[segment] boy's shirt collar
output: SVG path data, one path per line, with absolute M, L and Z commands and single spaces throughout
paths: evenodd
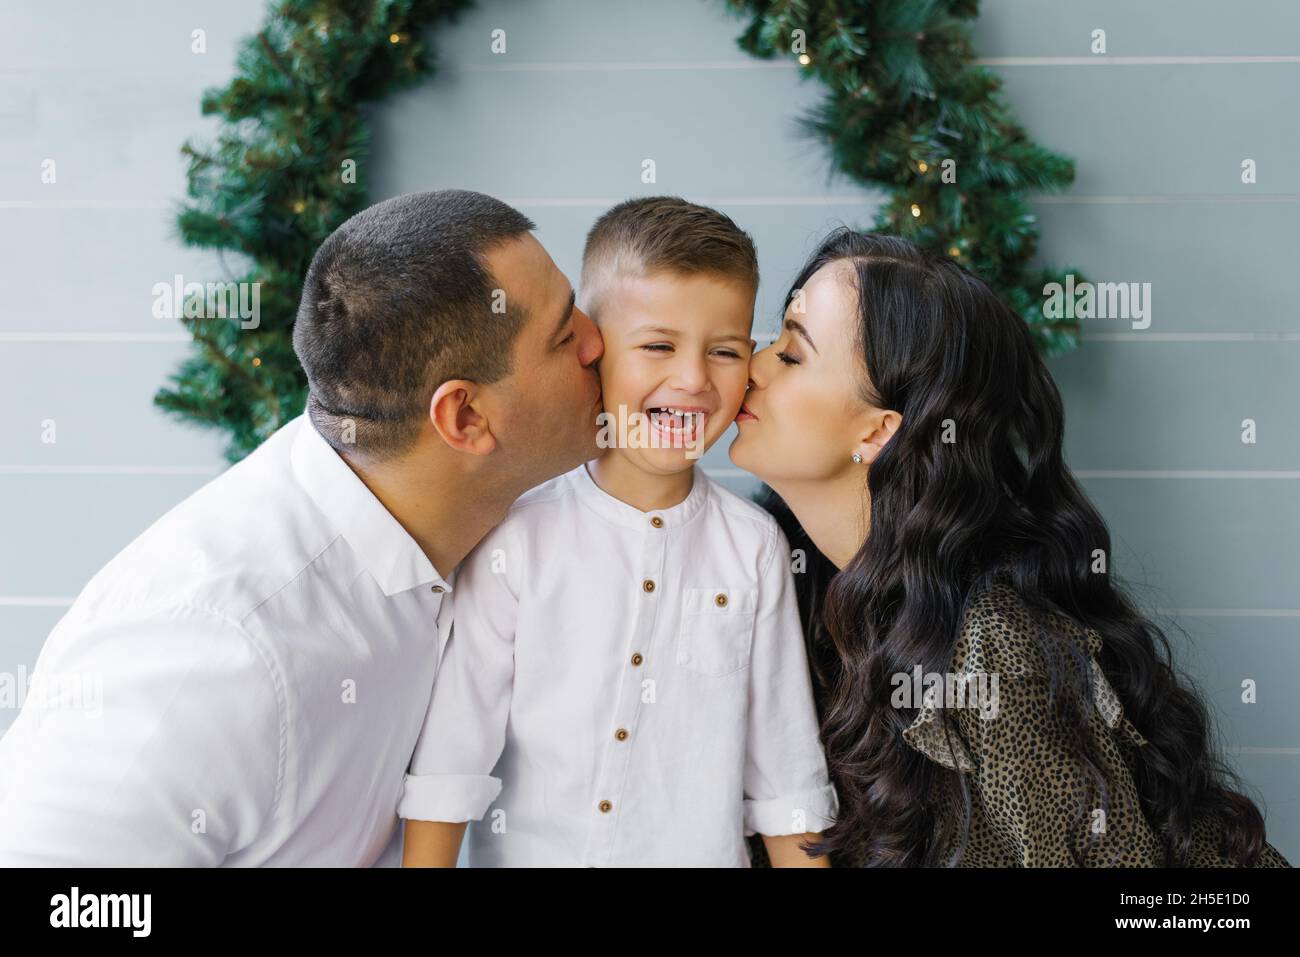
M 709 499 L 709 481 L 704 473 L 695 466 L 691 490 L 683 501 L 671 507 L 649 511 L 643 511 L 611 495 L 599 487 L 583 463 L 571 472 L 578 499 L 598 515 L 611 523 L 631 529 L 650 532 L 665 531 L 683 526 L 700 514 Z

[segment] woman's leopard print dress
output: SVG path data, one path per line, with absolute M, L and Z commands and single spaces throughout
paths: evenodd
M 1164 848 L 1141 811 L 1131 768 L 1134 753 L 1148 742 L 1126 717 L 1096 658 L 1103 646 L 1100 634 L 1059 616 L 1050 617 L 1057 668 L 1088 668 L 1096 705 L 1089 713 L 1087 732 L 1106 786 L 1103 792 L 1075 756 L 1065 722 L 1055 714 L 1049 694 L 1052 670 L 1031 613 L 1008 583 L 997 581 L 971 603 L 949 672 L 970 691 L 983 677 L 985 692 L 993 686 L 987 676 L 997 675 L 996 708 L 946 707 L 925 704 L 902 736 L 907 744 L 940 766 L 929 793 L 939 859 L 967 867 L 1048 867 L 1073 866 L 1164 867 Z M 1193 826 L 1193 850 L 1187 864 L 1193 867 L 1233 866 L 1220 852 L 1217 822 L 1204 818 Z M 957 858 L 965 812 L 957 775 L 964 773 L 971 796 L 971 830 L 963 853 Z M 1287 860 L 1268 843 L 1255 866 L 1289 867 Z M 853 855 L 835 855 L 834 866 L 857 866 Z M 766 865 L 759 838 L 755 837 L 754 866 Z

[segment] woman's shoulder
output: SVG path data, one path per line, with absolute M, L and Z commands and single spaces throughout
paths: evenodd
M 1186 866 L 1196 868 L 1234 867 L 1238 864 L 1222 852 L 1222 828 L 1219 820 L 1211 816 L 1202 816 L 1193 822 L 1191 837 L 1191 846 Z M 1254 867 L 1259 868 L 1288 868 L 1292 866 L 1283 855 L 1266 841 Z
M 976 588 L 968 601 L 954 648 L 951 671 L 994 673 L 1008 677 L 1045 675 L 1048 671 L 1046 657 L 1047 637 L 1054 644 L 1074 651 L 1081 656 L 1094 656 L 1101 651 L 1102 639 L 1097 631 L 1059 613 L 1037 609 L 1017 590 L 1006 576 L 994 575 L 991 579 Z
M 963 617 L 948 672 L 960 683 L 980 682 L 993 689 L 998 713 L 1011 714 L 1011 720 L 1001 725 L 1023 744 L 1046 734 L 1051 724 L 1037 719 L 1040 712 L 1051 706 L 1052 689 L 1071 685 L 1082 692 L 1085 707 L 1094 708 L 1104 725 L 1140 748 L 1148 742 L 1124 714 L 1124 708 L 1098 661 L 1103 639 L 1096 630 L 1026 599 L 1005 575 L 995 574 L 973 592 Z M 949 742 L 947 725 L 933 709 L 922 708 L 904 737 L 933 758 L 952 768 L 976 763 Z M 984 727 L 960 710 L 956 715 L 959 725 L 970 730 Z M 1002 746 L 988 735 L 981 735 L 989 746 Z M 1059 680 L 1066 674 L 1074 680 L 1063 683 Z M 1010 678 L 1011 684 L 998 688 Z

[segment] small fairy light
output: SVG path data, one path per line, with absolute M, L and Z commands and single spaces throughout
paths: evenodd
M 921 215 L 921 209 L 918 204 L 913 203 L 911 206 L 911 212 L 914 218 L 919 218 Z
M 304 201 L 298 200 L 293 203 L 292 209 L 296 214 L 300 214 L 305 211 L 306 205 Z
M 257 367 L 261 365 L 261 361 L 260 357 L 253 357 L 252 362 L 253 367 Z
M 951 246 L 948 251 L 949 256 L 953 258 L 959 258 L 961 254 L 960 249 L 956 246 Z
M 397 33 L 392 33 L 389 38 L 391 44 L 396 44 L 400 43 L 402 39 L 401 35 Z
M 798 58 L 798 61 L 801 65 L 806 66 L 808 65 L 813 61 L 810 55 L 806 53 L 801 53 Z
M 922 173 L 926 173 L 928 170 L 928 164 L 924 161 L 920 161 L 918 164 L 918 170 Z

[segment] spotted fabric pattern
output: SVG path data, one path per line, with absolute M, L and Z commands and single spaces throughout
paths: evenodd
M 967 867 L 1045 867 L 1072 866 L 1158 867 L 1166 864 L 1163 846 L 1141 810 L 1132 770 L 1135 753 L 1149 742 L 1129 720 L 1098 662 L 1103 640 L 1098 632 L 1059 615 L 1035 619 L 1015 590 L 999 579 L 975 599 L 968 608 L 949 670 L 968 686 L 977 674 L 999 676 L 995 712 L 975 707 L 944 707 L 942 701 L 921 707 L 903 736 L 904 741 L 943 769 L 934 776 L 928 800 L 936 825 L 935 838 L 941 861 Z M 1086 738 L 1093 755 L 1093 768 L 1076 756 L 1068 726 L 1052 706 L 1052 667 L 1045 647 L 1053 648 L 1055 668 L 1087 668 L 1093 703 L 1088 715 Z M 1193 827 L 1193 850 L 1188 867 L 1233 866 L 1219 851 L 1219 830 L 1213 820 L 1198 820 Z M 971 801 L 971 829 L 964 848 L 960 847 L 965 806 L 957 775 L 966 777 Z M 1268 844 L 1256 866 L 1289 867 L 1287 860 Z M 1054 644 L 1041 641 L 1044 631 L 1054 636 Z

